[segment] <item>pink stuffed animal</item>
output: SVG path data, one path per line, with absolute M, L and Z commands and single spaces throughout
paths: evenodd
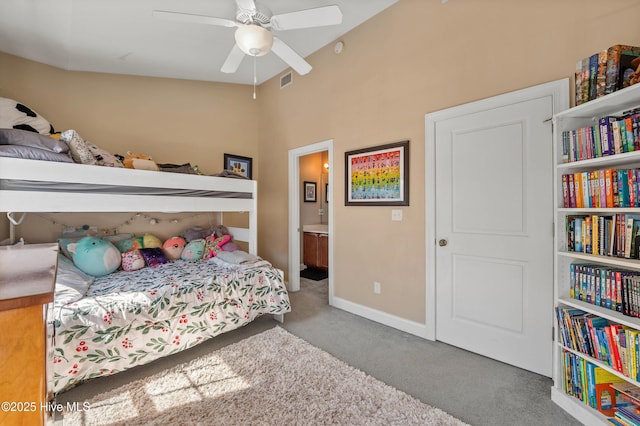
M 167 258 L 171 260 L 175 260 L 180 259 L 183 250 L 186 245 L 185 239 L 181 237 L 172 237 L 165 241 L 162 248 Z

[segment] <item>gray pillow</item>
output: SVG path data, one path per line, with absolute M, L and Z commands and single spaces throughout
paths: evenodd
M 48 136 L 33 132 L 16 129 L 0 129 L 0 145 L 15 145 L 24 146 L 41 149 L 57 153 L 64 153 L 69 152 L 69 147 L 67 143 Z
M 11 145 L 0 145 L 0 157 L 8 157 L 38 160 L 72 163 L 74 162 L 66 153 L 57 153 L 42 149 L 27 146 Z
M 77 301 L 84 297 L 90 285 L 94 282 L 94 278 L 84 273 L 73 264 L 73 262 L 61 254 L 59 254 L 55 288 L 55 303 L 60 306 Z

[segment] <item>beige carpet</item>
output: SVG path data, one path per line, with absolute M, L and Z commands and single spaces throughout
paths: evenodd
M 209 354 L 93 398 L 89 402 L 89 410 L 64 413 L 63 423 L 97 425 L 134 424 L 271 425 L 314 425 L 318 424 L 347 425 L 465 425 L 461 421 L 357 370 L 279 327 L 276 327 Z M 438 386 L 426 382 L 424 386 Z

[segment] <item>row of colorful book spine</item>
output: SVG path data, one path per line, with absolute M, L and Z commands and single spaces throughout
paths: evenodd
M 597 124 L 590 126 L 564 131 L 562 133 L 563 162 L 571 162 L 636 151 L 640 149 L 640 115 L 636 108 L 620 116 L 606 116 L 599 119 Z
M 570 215 L 566 217 L 567 251 L 581 253 L 630 259 L 640 259 L 640 215 L 618 213 L 611 215 Z
M 630 85 L 631 83 L 627 70 L 635 71 L 631 63 L 636 58 L 640 56 L 640 47 L 617 44 L 580 60 L 576 62 L 575 71 L 575 106 L 614 92 Z
M 621 325 L 582 310 L 564 306 L 557 306 L 556 311 L 560 338 L 564 347 L 580 352 L 600 361 L 614 370 L 631 379 L 637 380 L 640 373 L 640 330 Z
M 567 208 L 597 208 L 640 207 L 640 169 L 636 168 L 629 169 L 604 169 L 573 173 L 562 174 L 562 184 L 563 206 Z
M 627 382 L 612 382 L 606 385 L 606 391 L 611 391 L 615 392 L 615 400 L 616 404 L 614 412 L 614 417 L 607 419 L 609 423 L 615 426 L 636 426 L 640 425 L 640 390 L 635 384 Z M 602 385 L 595 385 L 597 387 Z
M 611 385 L 615 383 L 621 383 L 625 380 L 598 365 L 592 363 L 569 351 L 564 351 L 562 360 L 563 364 L 563 384 L 565 393 L 574 397 L 591 407 L 598 410 L 609 417 L 615 415 L 615 408 L 629 405 Z
M 624 270 L 591 264 L 579 264 L 575 263 L 570 265 L 570 285 L 569 294 L 571 298 L 618 312 L 630 317 L 640 317 L 640 275 L 635 271 Z

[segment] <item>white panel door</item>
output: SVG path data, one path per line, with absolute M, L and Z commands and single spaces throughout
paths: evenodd
M 553 96 L 542 97 L 511 103 L 438 121 L 435 128 L 436 200 L 436 302 L 436 339 L 540 374 L 551 376 L 552 356 L 553 286 L 553 262 L 552 131 L 549 119 L 553 113 Z

